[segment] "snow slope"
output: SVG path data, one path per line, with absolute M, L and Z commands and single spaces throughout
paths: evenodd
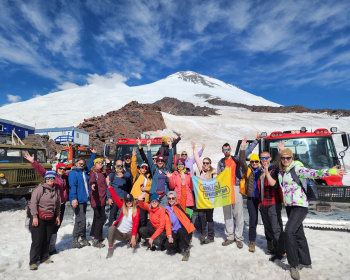
M 90 84 L 82 87 L 60 91 L 41 96 L 22 102 L 14 103 L 0 107 L 0 117 L 33 126 L 37 128 L 54 127 L 75 126 L 82 122 L 86 118 L 103 115 L 110 111 L 117 110 L 131 101 L 135 100 L 141 103 L 152 103 L 166 97 L 172 97 L 182 100 L 189 101 L 197 105 L 202 105 L 211 106 L 205 102 L 205 98 L 196 96 L 198 94 L 206 94 L 212 97 L 219 97 L 224 100 L 252 105 L 261 105 L 278 106 L 278 104 L 274 103 L 213 78 L 195 73 L 190 71 L 176 73 L 166 78 L 151 84 L 133 87 L 129 87 L 123 83 L 115 84 L 112 88 L 111 86 L 105 87 L 99 84 Z

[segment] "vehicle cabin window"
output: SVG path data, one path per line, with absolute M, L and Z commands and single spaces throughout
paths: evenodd
M 40 163 L 44 163 L 46 162 L 45 151 L 41 150 L 38 150 L 37 153 L 37 161 Z
M 68 150 L 62 150 L 60 156 L 59 161 L 58 159 L 59 163 L 63 163 L 67 161 L 68 159 Z
M 129 155 L 132 156 L 132 151 L 134 147 L 136 150 L 137 161 L 137 165 L 140 166 L 143 162 L 140 154 L 139 151 L 138 145 L 134 144 L 136 145 L 121 145 L 117 146 L 115 158 L 115 161 L 120 159 L 123 160 L 124 160 L 124 156 L 127 154 L 131 154 Z M 155 144 L 157 145 L 151 145 L 151 153 L 152 155 L 156 154 L 161 146 L 160 144 Z M 147 156 L 147 145 L 142 145 L 144 151 Z
M 3 131 L 3 125 L 0 124 L 0 131 Z
M 8 162 L 6 159 L 6 149 L 0 148 L 0 162 Z
M 76 137 L 79 138 L 79 133 L 76 133 Z
M 6 153 L 5 157 L 4 162 L 17 163 L 21 163 L 23 158 L 22 155 L 22 150 L 16 149 L 6 149 Z

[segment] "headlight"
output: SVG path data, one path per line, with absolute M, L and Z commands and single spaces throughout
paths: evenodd
M 1 186 L 2 185 L 5 185 L 7 182 L 8 181 L 4 178 L 3 177 L 0 181 Z

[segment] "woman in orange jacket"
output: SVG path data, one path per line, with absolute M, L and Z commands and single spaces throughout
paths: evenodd
M 157 193 L 152 194 L 150 200 L 150 204 L 144 202 L 145 192 L 138 197 L 138 205 L 144 210 L 149 212 L 150 222 L 151 225 L 147 226 L 144 226 L 139 229 L 139 233 L 141 237 L 148 240 L 149 246 L 153 252 L 156 248 L 155 246 L 161 247 L 163 249 L 164 242 L 166 238 L 166 234 L 164 229 L 165 227 L 165 209 L 161 206 L 159 197 Z
M 192 233 L 195 229 L 194 225 L 191 222 L 185 211 L 186 211 L 186 201 L 187 197 L 185 181 L 186 179 L 185 175 L 182 171 L 181 176 L 181 195 L 179 199 L 179 204 L 177 198 L 177 194 L 175 191 L 171 191 L 168 193 L 166 210 L 165 223 L 167 239 L 165 244 L 165 248 L 172 251 L 175 250 L 182 251 L 184 248 L 184 255 L 182 259 L 184 261 L 188 261 L 190 254 L 190 242 Z M 170 177 L 173 175 L 167 171 L 167 176 Z

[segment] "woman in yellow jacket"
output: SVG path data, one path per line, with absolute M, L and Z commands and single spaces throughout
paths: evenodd
M 146 193 L 144 202 L 149 204 L 149 196 L 150 198 L 149 192 L 151 188 L 152 179 L 150 176 L 148 164 L 144 163 L 141 164 L 140 169 L 137 168 L 137 162 L 136 151 L 137 150 L 133 149 L 132 154 L 131 168 L 131 172 L 133 179 L 133 186 L 131 192 L 131 193 L 135 198 L 139 197 L 142 193 Z M 139 228 L 146 226 L 147 226 L 147 211 L 138 206 L 140 211 L 140 217 Z

